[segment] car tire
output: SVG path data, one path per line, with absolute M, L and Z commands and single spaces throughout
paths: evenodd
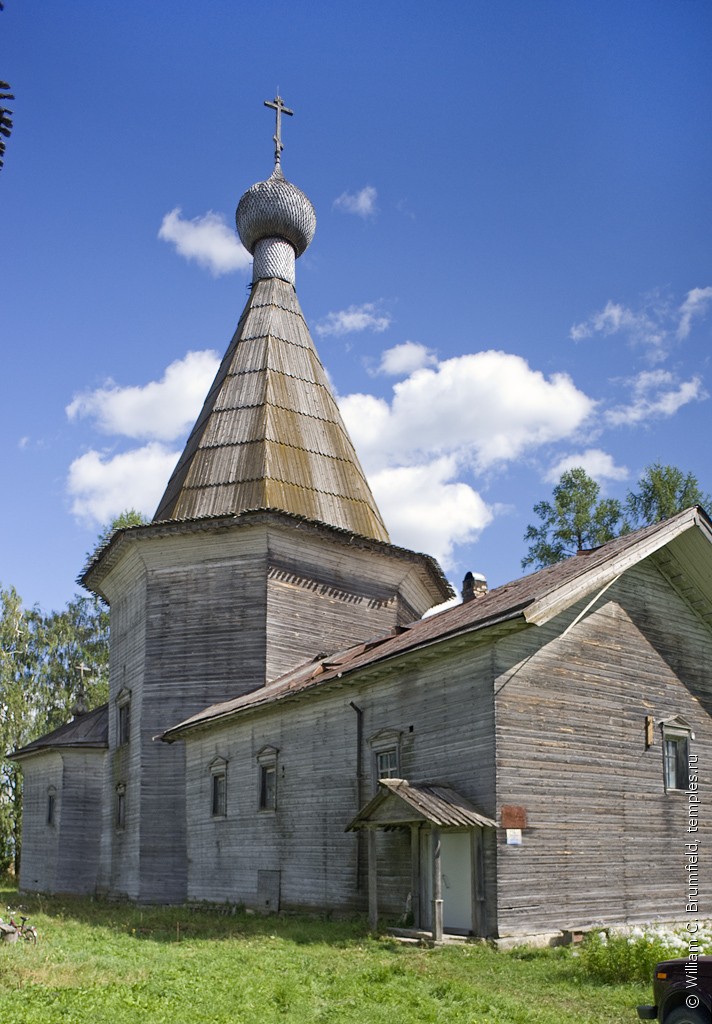
M 683 1006 L 679 1006 L 664 1016 L 663 1024 L 709 1024 L 710 1020 L 710 1013 L 701 1007 L 694 1009 Z

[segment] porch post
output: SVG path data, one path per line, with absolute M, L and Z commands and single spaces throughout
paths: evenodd
M 433 895 L 432 906 L 432 936 L 434 942 L 442 942 L 443 934 L 443 908 L 441 862 L 441 838 L 439 829 L 432 828 L 432 891 Z
M 368 836 L 368 895 L 369 917 L 369 927 L 371 931 L 376 931 L 378 923 L 378 905 L 377 882 L 377 864 L 376 829 L 370 826 L 367 830 Z
M 420 888 L 421 884 L 420 873 L 420 826 L 414 823 L 411 827 L 411 907 L 413 919 L 413 925 L 416 929 L 421 927 L 420 901 Z

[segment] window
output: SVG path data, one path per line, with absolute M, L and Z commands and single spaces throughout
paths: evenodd
M 259 806 L 261 810 L 276 810 L 276 766 L 272 765 L 260 765 L 260 795 Z
M 117 708 L 117 746 L 128 744 L 130 736 L 130 701 L 131 695 L 130 691 L 126 689 L 122 689 L 118 695 L 116 700 Z
M 258 806 L 260 811 L 277 811 L 277 760 L 278 752 L 277 748 L 266 746 L 260 750 L 257 756 L 259 771 L 259 783 Z
M 47 797 L 47 811 L 46 822 L 48 826 L 53 826 L 55 823 L 56 807 L 56 791 L 54 787 L 49 787 Z
M 377 778 L 398 778 L 398 751 L 396 747 L 376 752 L 376 762 Z
M 679 729 L 663 727 L 663 757 L 665 790 L 687 790 L 688 781 L 689 745 L 690 732 Z
M 374 790 L 378 790 L 378 780 L 386 778 L 401 778 L 400 751 L 401 732 L 391 729 L 385 729 L 372 736 L 369 742 L 372 751 L 373 777 Z
M 119 783 L 116 788 L 116 812 L 115 823 L 117 829 L 123 829 L 125 826 L 126 800 L 126 787 L 124 783 Z
M 221 757 L 217 757 L 210 763 L 211 781 L 211 813 L 212 817 L 225 817 L 227 814 L 227 760 Z

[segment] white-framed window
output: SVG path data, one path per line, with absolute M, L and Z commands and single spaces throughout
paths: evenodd
M 665 787 L 666 791 L 677 790 L 687 790 L 688 780 L 689 748 L 690 732 L 676 729 L 663 728 L 663 762 Z
M 56 790 L 54 786 L 49 786 L 47 792 L 47 805 L 46 824 L 49 826 L 54 826 L 56 821 Z
M 278 749 L 271 746 L 265 746 L 257 753 L 258 775 L 258 810 L 263 811 L 269 811 L 273 812 L 277 810 L 277 783 Z
M 227 760 L 221 757 L 217 757 L 210 763 L 211 783 L 211 817 L 226 817 L 227 813 Z
M 115 824 L 117 829 L 124 829 L 126 821 L 126 787 L 125 783 L 120 783 L 116 786 L 115 809 Z
M 117 746 L 128 744 L 130 737 L 130 714 L 131 694 L 130 690 L 123 688 L 117 696 L 116 701 L 117 719 Z
M 380 731 L 370 738 L 369 743 L 372 753 L 372 763 L 374 791 L 378 789 L 378 780 L 385 778 L 401 778 L 400 753 L 401 732 L 397 730 L 388 729 Z

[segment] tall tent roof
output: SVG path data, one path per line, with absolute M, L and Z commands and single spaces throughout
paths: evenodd
M 154 516 L 154 522 L 243 512 L 256 509 L 278 509 L 386 542 L 390 539 L 332 394 L 292 285 L 276 277 L 255 281 L 237 329 L 195 425 Z
M 388 534 L 340 414 L 305 321 L 294 287 L 294 263 L 312 241 L 317 221 L 312 206 L 306 195 L 284 178 L 279 161 L 281 147 L 278 116 L 276 163 L 271 177 L 248 188 L 238 204 L 236 220 L 241 239 L 254 257 L 251 293 L 225 357 L 156 512 L 153 522 L 190 519 L 273 508 L 324 523 L 372 539 L 389 542 Z M 272 107 L 290 114 L 278 96 Z

